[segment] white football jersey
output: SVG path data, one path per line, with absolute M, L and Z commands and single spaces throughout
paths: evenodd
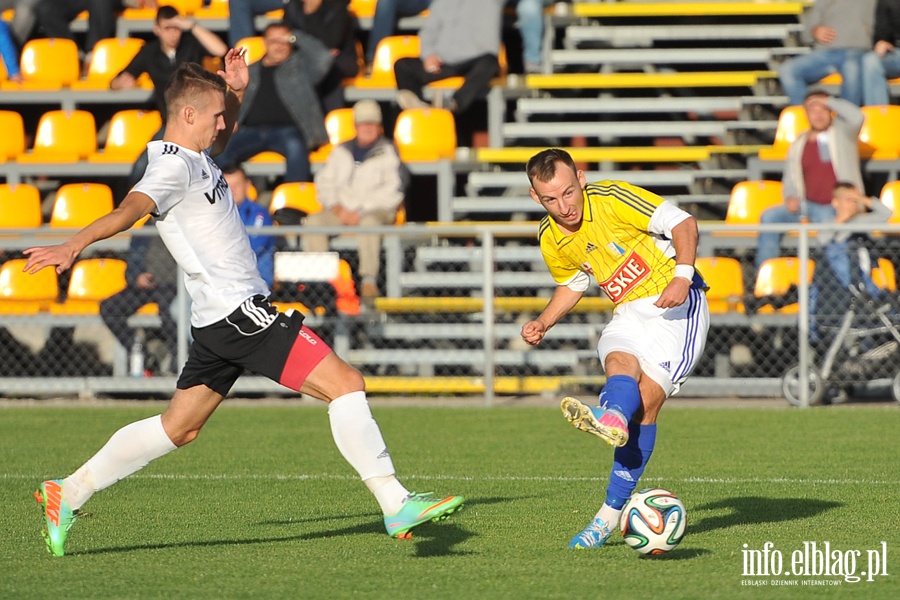
M 259 274 L 256 259 L 230 190 L 220 170 L 206 151 L 199 153 L 167 141 L 153 141 L 148 144 L 149 163 L 144 175 L 133 189 L 149 196 L 156 204 L 158 217 L 156 225 L 160 235 L 173 257 L 184 271 L 186 288 L 192 300 L 191 323 L 196 327 L 203 327 L 219 321 L 235 310 L 245 299 L 258 294 L 269 296 L 269 289 Z

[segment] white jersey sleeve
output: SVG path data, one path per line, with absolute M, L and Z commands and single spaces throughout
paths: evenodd
M 149 164 L 142 179 L 133 189 L 147 195 L 157 204 L 157 216 L 163 216 L 185 198 L 185 191 L 190 188 L 191 179 L 189 166 L 184 157 L 177 154 L 161 154 L 158 158 Z

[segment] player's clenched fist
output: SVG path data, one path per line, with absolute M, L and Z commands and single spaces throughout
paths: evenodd
M 546 332 L 546 327 L 541 321 L 536 320 L 525 323 L 522 328 L 521 335 L 525 342 L 531 345 L 537 345 L 543 338 Z

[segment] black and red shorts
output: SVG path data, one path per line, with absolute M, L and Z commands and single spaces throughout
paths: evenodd
M 185 365 L 177 382 L 177 389 L 186 389 L 202 384 L 223 395 L 227 394 L 239 376 L 246 370 L 266 377 L 294 390 L 298 390 L 314 367 L 331 351 L 330 347 L 313 332 L 303 325 L 303 315 L 297 312 L 289 314 L 279 312 L 264 296 L 258 295 L 247 299 L 227 317 L 211 325 L 200 328 L 192 327 L 193 342 Z

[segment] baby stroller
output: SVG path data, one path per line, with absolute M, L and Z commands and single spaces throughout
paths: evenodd
M 900 403 L 900 304 L 895 293 L 887 292 L 875 285 L 871 275 L 873 265 L 880 264 L 869 236 L 854 233 L 845 242 L 827 244 L 817 262 L 810 291 L 810 334 L 811 352 L 808 373 L 808 396 L 810 405 L 844 402 L 867 383 L 875 381 L 890 381 L 892 398 Z M 783 394 L 792 405 L 800 405 L 800 366 L 796 365 L 787 370 L 782 379 Z

